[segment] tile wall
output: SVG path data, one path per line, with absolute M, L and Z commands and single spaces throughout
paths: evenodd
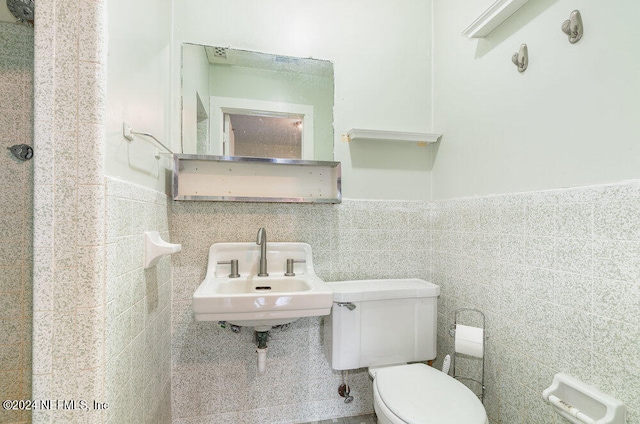
M 39 0 L 35 11 L 34 46 L 34 169 L 33 358 L 32 399 L 82 400 L 104 402 L 105 355 L 104 350 L 106 303 L 104 295 L 105 270 L 105 211 L 104 160 L 105 78 L 106 46 L 104 32 L 105 13 L 103 1 L 53 0 Z M 33 412 L 33 423 L 66 422 L 102 422 L 104 411 L 87 411 L 60 408 Z
M 170 205 L 165 194 L 107 177 L 106 184 L 106 240 L 107 244 L 106 289 L 107 312 L 106 321 L 106 362 L 105 399 L 110 405 L 105 422 L 116 424 L 123 423 L 143 423 L 156 424 L 169 423 L 171 419 L 170 367 L 171 259 L 167 257 L 161 259 L 157 265 L 148 269 L 143 268 L 145 231 L 158 231 L 164 240 L 169 241 L 169 227 Z
M 171 285 L 171 416 L 174 423 L 295 422 L 372 412 L 370 386 L 366 371 L 355 372 L 350 379 L 356 401 L 346 405 L 335 395 L 341 376 L 332 372 L 321 352 L 320 319 L 300 319 L 287 331 L 274 330 L 268 354 L 266 376 L 256 376 L 251 331 L 237 335 L 207 323 L 193 323 L 189 297 L 204 276 L 208 245 L 218 241 L 252 241 L 259 226 L 266 227 L 271 241 L 305 241 L 313 246 L 317 273 L 326 280 L 417 276 L 433 280 L 443 288 L 440 304 L 440 358 L 452 348 L 446 331 L 453 310 L 461 306 L 476 306 L 487 312 L 489 333 L 487 410 L 494 423 L 552 423 L 557 420 L 540 401 L 540 393 L 556 371 L 565 371 L 622 399 L 630 408 L 628 423 L 639 423 L 640 395 L 640 316 L 640 254 L 639 187 L 637 183 L 429 203 L 346 201 L 340 205 L 308 205 L 176 203 L 172 210 L 171 240 L 183 244 L 183 252 L 172 259 L 173 283 L 168 283 L 168 264 L 144 273 L 144 296 L 141 290 L 143 277 L 131 258 L 119 250 L 135 249 L 140 227 L 119 228 L 117 214 L 107 217 L 105 204 L 114 202 L 128 210 L 151 211 L 152 222 L 166 232 L 161 216 L 162 200 L 148 193 L 145 201 L 104 182 L 105 55 L 103 1 L 39 0 L 36 12 L 35 45 L 34 211 L 33 399 L 115 399 L 114 410 L 90 415 L 72 411 L 44 411 L 33 414 L 33 422 L 113 422 L 168 421 L 166 360 L 167 292 Z M 12 308 L 30 309 L 23 293 L 1 297 Z M 17 390 L 4 379 L 0 390 Z M 430 207 L 436 210 L 430 223 Z
M 0 22 L 0 104 L 0 182 L 0 399 L 30 399 L 31 383 L 32 254 L 31 244 L 33 212 L 32 198 L 33 186 L 33 161 L 21 162 L 15 159 L 5 147 L 24 143 L 33 146 L 33 28 L 20 24 Z M 26 412 L 0 410 L 0 422 L 5 423 L 27 422 L 31 416 Z
M 439 309 L 439 366 L 444 355 L 452 351 L 452 339 L 448 334 L 448 327 L 453 320 L 453 311 L 462 307 L 480 308 L 487 314 L 488 347 L 487 356 L 487 409 L 493 424 L 548 424 L 562 422 L 541 399 L 541 391 L 549 386 L 555 373 L 565 372 L 625 402 L 629 409 L 627 424 L 640 422 L 640 183 L 636 181 L 622 184 L 434 202 L 433 227 L 433 281 L 442 288 Z M 471 360 L 462 363 L 462 371 L 472 374 L 479 362 Z M 468 323 L 478 324 L 467 316 Z
M 373 412 L 371 382 L 365 369 L 350 374 L 350 384 L 355 400 L 348 405 L 336 394 L 342 375 L 333 371 L 322 354 L 321 318 L 304 318 L 294 322 L 288 330 L 273 329 L 267 355 L 267 369 L 265 375 L 257 375 L 253 331 L 246 327 L 238 335 L 211 322 L 194 323 L 190 298 L 206 273 L 208 249 L 215 242 L 239 242 L 254 241 L 259 227 L 266 227 L 268 241 L 294 241 L 307 242 L 313 247 L 315 273 L 327 281 L 370 278 L 429 277 L 430 263 L 429 204 L 425 202 L 346 201 L 339 205 L 262 204 L 174 202 L 171 235 L 172 241 L 183 244 L 183 251 L 173 257 L 172 346 L 172 415 L 174 424 L 235 423 L 283 423 L 304 422 Z

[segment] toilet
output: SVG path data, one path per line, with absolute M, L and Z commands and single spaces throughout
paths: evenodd
M 485 409 L 476 395 L 459 381 L 423 363 L 410 363 L 431 360 L 436 357 L 436 346 L 437 300 L 440 290 L 439 286 L 420 279 L 387 279 L 329 282 L 334 294 L 334 302 L 330 316 L 325 318 L 324 333 L 324 353 L 334 370 L 349 370 L 367 367 L 373 380 L 374 407 L 379 424 L 488 424 Z

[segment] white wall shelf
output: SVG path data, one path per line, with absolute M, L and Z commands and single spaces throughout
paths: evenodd
M 377 140 L 393 142 L 397 142 L 416 143 L 420 145 L 424 145 L 437 142 L 443 134 L 409 132 L 376 130 L 358 129 L 350 129 L 347 133 L 347 141 L 362 140 Z
M 497 0 L 476 19 L 468 28 L 463 31 L 463 34 L 469 38 L 483 38 L 496 28 L 526 3 L 530 0 Z
M 247 202 L 304 203 L 341 203 L 341 162 L 293 160 L 285 159 L 175 154 L 174 158 L 173 177 L 173 199 L 184 201 L 224 201 Z

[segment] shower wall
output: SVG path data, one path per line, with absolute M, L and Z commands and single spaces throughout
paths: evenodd
M 85 400 L 93 407 L 93 401 L 105 403 L 105 319 L 106 315 L 105 288 L 105 201 L 104 156 L 105 82 L 106 38 L 104 34 L 105 11 L 103 1 L 38 0 L 34 32 L 34 188 L 33 281 L 33 399 Z M 91 413 L 71 406 L 33 412 L 33 422 L 100 422 L 105 415 L 104 408 L 93 409 Z
M 15 159 L 5 147 L 23 143 L 33 145 L 33 28 L 20 24 L 0 22 L 0 140 L 2 144 L 0 155 L 0 399 L 29 399 L 31 394 L 31 378 L 32 256 L 31 240 L 33 216 L 32 212 L 33 172 L 32 162 L 21 162 Z M 0 423 L 28 422 L 31 416 L 26 412 L 0 410 Z

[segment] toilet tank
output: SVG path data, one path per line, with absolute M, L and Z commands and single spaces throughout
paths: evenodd
M 324 352 L 333 369 L 338 370 L 347 370 L 373 366 L 380 366 L 434 359 L 436 355 L 437 299 L 440 292 L 439 286 L 420 279 L 380 279 L 333 282 L 327 283 L 333 291 L 333 304 L 330 316 L 325 318 L 324 331 Z

